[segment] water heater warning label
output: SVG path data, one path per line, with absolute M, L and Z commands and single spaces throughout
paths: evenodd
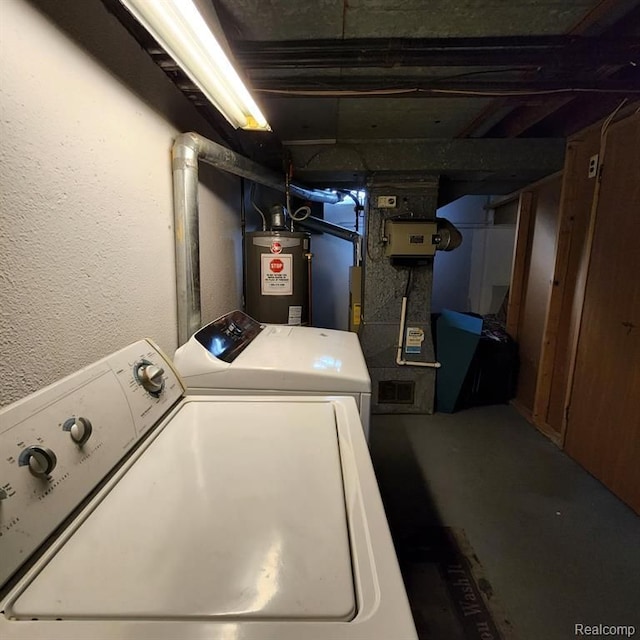
M 262 295 L 292 295 L 293 284 L 292 263 L 292 254 L 280 254 L 276 256 L 267 253 L 261 255 L 261 291 Z
M 302 315 L 302 306 L 289 306 L 288 321 L 288 325 L 301 325 Z

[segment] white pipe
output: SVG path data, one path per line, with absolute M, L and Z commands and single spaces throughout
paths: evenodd
M 404 338 L 406 319 L 406 314 L 407 298 L 406 296 L 402 298 L 401 316 L 396 359 L 396 365 L 408 366 L 412 366 L 434 368 L 441 368 L 441 363 L 436 361 L 430 362 L 407 361 L 402 358 L 402 352 L 404 344 Z

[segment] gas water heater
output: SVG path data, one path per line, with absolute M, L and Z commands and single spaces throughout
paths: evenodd
M 271 210 L 271 229 L 246 233 L 246 296 L 245 305 L 247 314 L 263 323 L 298 325 L 311 325 L 311 269 L 310 234 L 305 232 L 296 232 L 287 230 L 284 208 L 276 204 Z

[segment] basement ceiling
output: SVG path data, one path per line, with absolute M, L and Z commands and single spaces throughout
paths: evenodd
M 640 99 L 640 1 L 615 0 L 355 0 L 198 0 L 208 14 L 216 15 L 238 67 L 272 127 L 272 133 L 233 131 L 171 60 L 114 0 L 103 0 L 186 95 L 206 114 L 229 146 L 279 171 L 291 165 L 295 179 L 316 186 L 361 186 L 374 174 L 440 174 L 443 203 L 466 193 L 505 194 L 562 168 L 565 137 L 613 111 L 622 101 Z

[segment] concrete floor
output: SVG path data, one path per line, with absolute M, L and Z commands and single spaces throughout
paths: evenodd
M 563 640 L 576 637 L 575 624 L 635 625 L 640 638 L 640 517 L 536 430 L 510 406 L 499 405 L 431 416 L 373 415 L 371 434 L 371 452 L 398 555 L 428 526 L 439 525 L 463 529 L 519 640 Z

